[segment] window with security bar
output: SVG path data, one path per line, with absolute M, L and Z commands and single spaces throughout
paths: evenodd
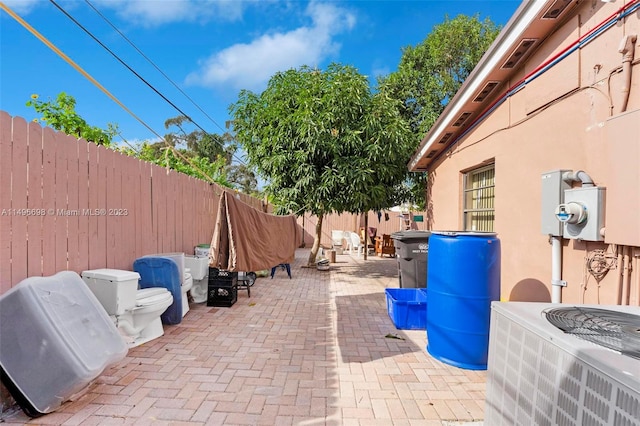
M 492 165 L 473 170 L 464 175 L 464 194 L 463 209 L 464 231 L 493 231 L 494 229 L 495 167 L 494 163 Z

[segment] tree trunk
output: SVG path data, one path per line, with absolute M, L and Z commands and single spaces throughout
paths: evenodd
M 320 246 L 322 226 L 323 220 L 323 214 L 319 214 L 317 223 L 315 229 L 314 241 L 311 250 L 308 260 L 307 266 L 311 267 L 316 265 L 316 257 Z
M 368 212 L 365 213 L 364 224 L 364 255 L 363 259 L 366 261 L 368 257 L 369 234 L 368 229 Z

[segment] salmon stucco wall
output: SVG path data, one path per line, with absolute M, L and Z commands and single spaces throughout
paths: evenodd
M 620 111 L 624 78 L 621 71 L 622 56 L 617 50 L 625 34 L 640 34 L 640 16 L 636 13 L 606 31 L 591 43 L 577 50 L 507 100 L 482 122 L 435 161 L 429 168 L 428 199 L 428 222 L 431 230 L 462 230 L 462 179 L 465 172 L 491 162 L 495 163 L 495 228 L 502 245 L 501 270 L 501 299 L 506 300 L 551 301 L 551 248 L 549 237 L 541 232 L 542 173 L 556 170 L 584 170 L 593 180 L 596 186 L 607 187 L 605 231 L 606 242 L 592 242 L 562 238 L 562 278 L 568 285 L 562 289 L 562 302 L 574 303 L 619 304 L 623 295 L 627 303 L 640 304 L 640 188 L 640 149 L 640 64 L 634 62 L 627 111 Z M 579 5 L 561 29 L 553 33 L 527 61 L 523 69 L 507 84 L 512 85 L 607 17 L 606 11 L 587 2 Z M 597 281 L 586 265 L 594 258 L 607 263 L 608 273 Z M 609 223 L 615 223 L 610 234 L 606 234 Z M 636 44 L 636 58 L 640 57 L 640 44 Z M 639 238 L 624 238 L 637 233 Z M 637 207 L 630 212 L 625 206 Z

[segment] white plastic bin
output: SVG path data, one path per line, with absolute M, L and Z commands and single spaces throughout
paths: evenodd
M 127 345 L 102 306 L 76 272 L 64 271 L 48 277 L 33 277 L 25 279 L 0 297 L 0 366 L 2 370 L 2 381 L 27 415 L 35 417 L 54 411 L 65 401 L 88 385 L 110 365 L 123 359 L 127 353 Z

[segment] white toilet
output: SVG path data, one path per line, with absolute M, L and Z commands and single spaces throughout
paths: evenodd
M 160 287 L 138 289 L 138 283 L 140 276 L 137 272 L 112 269 L 96 269 L 82 272 L 81 276 L 83 280 L 105 309 L 115 324 L 130 348 L 146 343 L 163 335 L 164 331 L 160 316 L 173 302 L 173 296 L 168 289 Z
M 189 269 L 192 279 L 191 295 L 195 303 L 202 303 L 207 301 L 208 281 L 209 257 L 185 255 L 184 259 L 185 267 Z

